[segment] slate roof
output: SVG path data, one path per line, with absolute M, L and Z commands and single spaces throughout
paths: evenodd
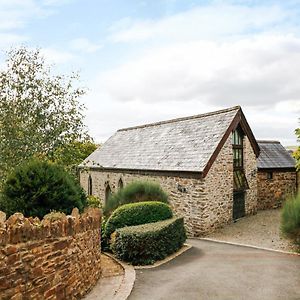
M 260 154 L 258 158 L 258 168 L 261 169 L 294 168 L 295 168 L 295 161 L 287 151 L 280 143 L 279 141 L 258 141 L 258 144 L 260 148 Z
M 237 106 L 232 108 L 205 114 L 182 118 L 118 130 L 118 131 L 103 144 L 101 148 L 92 153 L 80 166 L 97 167 L 108 169 L 144 170 L 155 171 L 179 171 L 202 172 L 209 160 L 240 108 L 241 107 Z

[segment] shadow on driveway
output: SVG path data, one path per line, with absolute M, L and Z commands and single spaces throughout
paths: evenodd
M 175 259 L 164 265 L 153 269 L 143 270 L 137 270 L 136 274 L 137 278 L 129 300 L 140 299 L 146 300 L 167 299 L 175 300 L 178 299 L 208 299 L 237 300 L 241 299 L 262 300 L 294 300 L 300 300 L 300 256 L 285 254 L 269 251 L 212 242 L 201 240 L 189 240 L 188 242 L 193 245 L 193 248 L 187 251 Z

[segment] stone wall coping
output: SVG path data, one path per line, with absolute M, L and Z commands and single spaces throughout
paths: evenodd
M 80 215 L 78 208 L 73 208 L 71 215 L 66 215 L 63 213 L 55 212 L 45 215 L 41 221 L 38 217 L 31 217 L 27 218 L 21 213 L 16 213 L 12 215 L 7 219 L 5 213 L 0 211 L 0 246 L 4 246 L 8 244 L 13 244 L 24 243 L 30 241 L 35 241 L 45 239 L 54 239 L 64 237 L 73 236 L 76 234 L 82 233 L 87 231 L 101 228 L 101 210 L 97 208 L 88 208 Z

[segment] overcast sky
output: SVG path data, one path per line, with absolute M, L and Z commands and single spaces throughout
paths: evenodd
M 97 142 L 103 142 L 119 128 L 172 118 L 198 114 L 240 104 L 257 139 L 278 139 L 285 145 L 296 145 L 294 129 L 299 126 L 300 108 L 300 0 L 271 1 L 255 0 L 251 1 L 143 0 L 0 0 L 0 48 L 4 50 L 22 44 L 32 47 L 40 47 L 49 62 L 57 64 L 54 71 L 68 73 L 73 70 L 80 71 L 82 85 L 88 88 L 88 94 L 81 100 L 87 105 L 86 122 L 92 135 Z M 3 53 L 0 57 L 0 67 L 4 59 Z

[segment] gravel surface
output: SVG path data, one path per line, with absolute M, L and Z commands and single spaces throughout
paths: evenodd
M 270 210 L 259 211 L 256 215 L 247 216 L 236 221 L 236 222 L 226 226 L 207 236 L 208 238 L 225 241 L 238 243 L 273 249 L 277 250 L 290 251 L 296 251 L 296 249 L 293 245 L 291 241 L 283 237 L 280 231 L 280 221 L 281 209 L 274 209 Z
M 101 276 L 104 277 L 109 277 L 113 276 L 124 275 L 124 270 L 121 265 L 114 260 L 110 257 L 104 254 L 101 254 L 101 262 L 102 272 Z

